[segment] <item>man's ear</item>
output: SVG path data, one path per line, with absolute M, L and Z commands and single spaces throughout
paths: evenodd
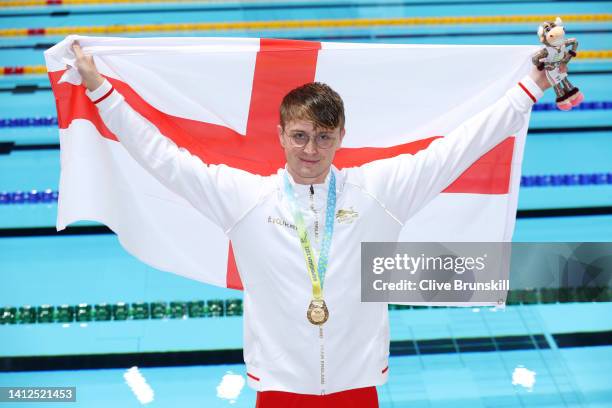
M 338 147 L 340 147 L 342 143 L 345 133 L 345 128 L 343 127 L 340 132 L 340 142 Z
M 282 136 L 283 130 L 282 126 L 280 124 L 278 125 L 277 126 L 277 131 L 279 138 L 280 143 L 283 148 L 285 148 L 284 139 Z

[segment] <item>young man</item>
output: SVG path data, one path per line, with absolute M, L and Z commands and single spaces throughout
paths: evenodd
M 249 385 L 258 391 L 257 407 L 297 406 L 378 407 L 376 386 L 385 383 L 388 375 L 389 333 L 387 305 L 383 303 L 361 303 L 360 298 L 360 242 L 365 241 L 396 241 L 403 224 L 464 171 L 473 162 L 506 137 L 522 127 L 532 106 L 549 86 L 543 73 L 535 69 L 494 104 L 469 120 L 445 137 L 436 140 L 426 149 L 414 155 L 403 155 L 339 171 L 331 162 L 344 137 L 344 109 L 341 97 L 327 85 L 316 83 L 303 85 L 286 95 L 280 107 L 279 139 L 288 163 L 274 175 L 264 177 L 222 165 L 207 165 L 184 149 L 179 148 L 126 103 L 122 95 L 97 71 L 92 58 L 84 55 L 76 42 L 73 46 L 77 58 L 77 67 L 87 87 L 86 94 L 96 105 L 102 119 L 136 161 L 168 188 L 187 199 L 195 208 L 222 228 L 231 240 L 244 288 L 244 357 Z M 338 210 L 351 210 L 350 222 L 339 222 Z

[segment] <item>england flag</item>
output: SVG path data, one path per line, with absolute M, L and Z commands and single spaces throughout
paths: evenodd
M 313 80 L 327 83 L 343 97 L 346 111 L 346 136 L 333 164 L 340 169 L 426 149 L 433 140 L 443 137 L 494 102 L 529 71 L 536 46 L 435 45 L 333 43 L 274 39 L 183 37 L 147 38 L 90 37 L 73 35 L 45 51 L 46 64 L 57 107 L 61 152 L 61 171 L 57 231 L 79 220 L 95 220 L 113 229 L 124 248 L 145 263 L 159 269 L 218 286 L 243 289 L 234 259 L 231 242 L 221 229 L 145 171 L 119 143 L 116 136 L 104 125 L 93 102 L 86 96 L 70 45 L 77 39 L 86 55 L 92 55 L 99 71 L 138 113 L 152 123 L 161 133 L 208 164 L 223 164 L 261 175 L 271 175 L 286 163 L 276 132 L 281 99 L 289 90 Z M 510 241 L 514 228 L 522 160 L 528 120 L 523 127 L 487 152 L 406 223 L 399 238 L 404 241 L 444 242 L 455 241 Z

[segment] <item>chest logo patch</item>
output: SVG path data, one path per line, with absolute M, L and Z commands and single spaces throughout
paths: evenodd
M 336 219 L 338 223 L 351 223 L 356 219 L 358 218 L 359 214 L 353 208 L 353 207 L 348 208 L 350 209 L 339 209 L 336 214 Z

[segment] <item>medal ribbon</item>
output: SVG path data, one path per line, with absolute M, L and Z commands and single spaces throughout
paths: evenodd
M 331 175 L 328 189 L 325 230 L 318 262 L 318 266 L 314 261 L 314 256 L 302 214 L 297 204 L 293 187 L 290 182 L 286 170 L 284 176 L 285 192 L 290 204 L 297 229 L 300 242 L 313 288 L 313 298 L 319 300 L 323 299 L 322 290 L 323 284 L 328 262 L 328 256 L 333 233 L 336 202 L 336 190 L 335 175 L 330 168 Z

